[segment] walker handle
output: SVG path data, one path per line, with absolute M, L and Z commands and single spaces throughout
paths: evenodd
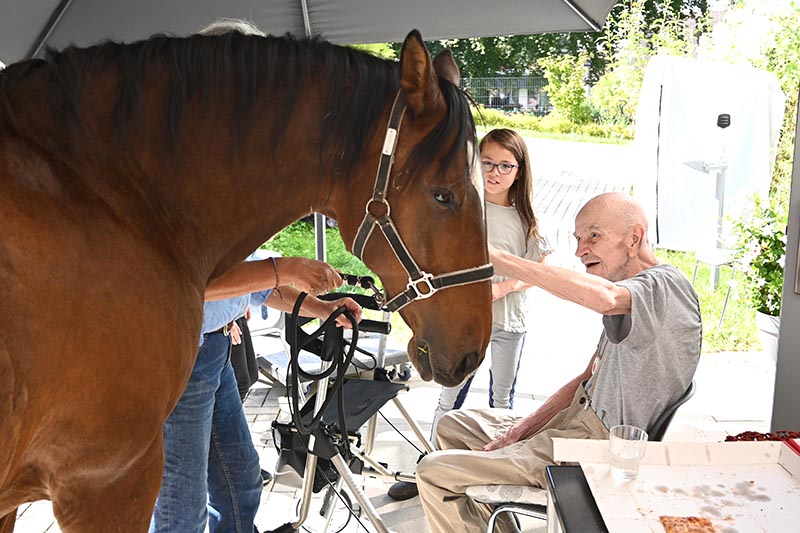
M 391 323 L 382 321 L 371 320 L 367 319 L 362 319 L 358 324 L 358 328 L 360 332 L 379 333 L 377 334 L 387 335 L 391 332 Z

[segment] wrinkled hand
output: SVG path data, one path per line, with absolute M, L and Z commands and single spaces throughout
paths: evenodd
M 503 250 L 496 248 L 489 244 L 488 247 L 490 261 L 494 268 L 494 275 L 508 275 L 508 267 L 506 264 L 505 258 L 513 255 Z
M 519 424 L 515 424 L 506 432 L 487 444 L 481 449 L 484 451 L 490 451 L 500 449 L 516 443 L 524 438 Z
M 502 286 L 501 282 L 492 282 L 491 286 L 492 292 L 492 300 L 493 302 L 499 299 L 504 297 L 507 293 Z
M 362 307 L 351 298 L 345 297 L 330 302 L 331 305 L 330 314 L 340 307 L 345 306 L 350 313 L 354 315 L 356 322 L 360 322 L 362 315 Z M 350 329 L 352 328 L 350 321 L 343 315 L 337 316 L 336 323 L 340 326 Z
M 342 285 L 343 281 L 341 277 L 333 267 L 326 263 L 311 259 L 297 257 L 279 258 L 279 278 L 282 285 L 292 285 L 299 290 L 315 296 L 319 294 L 326 293 Z
M 231 341 L 231 345 L 237 345 L 241 344 L 242 340 L 242 332 L 237 322 L 234 321 L 231 326 L 229 330 L 229 334 Z

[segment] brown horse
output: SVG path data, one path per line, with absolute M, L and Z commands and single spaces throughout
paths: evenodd
M 0 319 L 0 531 L 12 531 L 17 505 L 49 498 L 63 532 L 146 531 L 162 475 L 162 426 L 185 386 L 196 355 L 205 287 L 281 228 L 313 210 L 337 219 L 345 242 L 353 243 L 369 202 L 371 213 L 382 206 L 372 198 L 378 165 L 390 168 L 384 205 L 419 270 L 434 275 L 472 269 L 488 262 L 481 187 L 475 182 L 474 129 L 466 97 L 457 89 L 458 69 L 447 52 L 432 60 L 417 32 L 410 33 L 398 63 L 320 41 L 227 34 L 223 36 L 157 37 L 127 45 L 108 43 L 85 49 L 71 48 L 7 67 L 0 76 Z M 426 283 L 416 289 L 423 297 L 400 311 L 414 333 L 408 352 L 423 377 L 454 386 L 481 362 L 490 334 L 490 285 L 485 280 L 430 294 Z M 365 243 L 363 259 L 381 277 L 389 297 L 407 290 L 408 276 L 386 240 L 376 232 Z M 386 128 L 396 95 L 406 105 L 393 156 Z

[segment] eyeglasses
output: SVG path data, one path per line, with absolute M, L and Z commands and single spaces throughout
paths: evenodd
M 511 173 L 515 168 L 519 168 L 520 165 L 518 165 L 507 163 L 493 163 L 490 161 L 481 161 L 481 168 L 483 173 L 487 174 L 491 172 L 496 168 L 498 173 L 502 175 L 507 175 Z

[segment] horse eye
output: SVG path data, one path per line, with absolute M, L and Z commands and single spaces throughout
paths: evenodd
M 453 196 L 451 192 L 446 190 L 442 190 L 434 193 L 435 200 L 441 204 L 447 205 L 451 204 L 453 200 Z

